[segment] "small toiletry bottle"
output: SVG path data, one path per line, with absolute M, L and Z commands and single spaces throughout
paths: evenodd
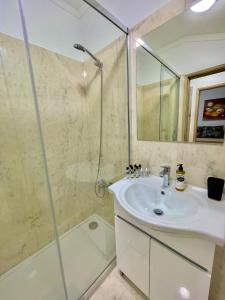
M 138 165 L 134 164 L 134 179 L 136 177 L 137 173 L 137 166 Z
M 129 179 L 130 177 L 130 168 L 128 167 L 126 167 L 126 178 Z
M 139 176 L 139 169 L 138 165 L 135 164 L 135 177 L 138 178 Z
M 130 165 L 130 174 L 131 174 L 130 178 L 134 178 L 134 169 L 132 165 Z
M 175 187 L 177 191 L 184 191 L 185 189 L 185 177 L 184 179 L 185 171 L 183 169 L 183 164 L 178 164 L 178 169 L 176 171 L 176 178 Z
M 138 177 L 141 177 L 141 171 L 142 167 L 140 163 L 138 166 Z

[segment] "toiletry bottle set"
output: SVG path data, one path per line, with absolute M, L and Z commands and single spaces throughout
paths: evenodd
M 143 177 L 148 177 L 150 174 L 150 169 L 146 167 L 147 168 L 143 169 L 141 164 L 137 165 L 137 164 L 133 165 L 129 165 L 126 169 L 126 177 L 127 179 Z

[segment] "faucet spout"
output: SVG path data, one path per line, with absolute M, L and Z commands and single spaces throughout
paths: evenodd
M 167 174 L 166 173 L 163 177 L 162 188 L 168 187 L 169 185 L 169 178 Z
M 170 166 L 161 166 L 159 175 L 163 178 L 162 184 L 162 188 L 168 187 L 169 186 L 170 176 Z

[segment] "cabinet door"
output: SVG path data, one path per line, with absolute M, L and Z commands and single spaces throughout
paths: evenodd
M 146 295 L 149 296 L 149 250 L 150 238 L 145 234 L 140 231 L 131 225 L 120 219 L 117 216 L 115 219 L 116 241 L 117 265 L 120 270 Z
M 208 295 L 211 277 L 210 274 L 204 271 L 185 259 L 164 246 L 153 240 L 151 240 L 150 259 L 150 296 L 151 300 L 182 300 L 186 299 L 197 300 L 208 300 Z

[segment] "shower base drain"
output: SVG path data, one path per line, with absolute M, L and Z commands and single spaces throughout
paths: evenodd
M 163 210 L 157 208 L 152 211 L 157 215 L 159 215 L 159 216 L 164 214 Z
M 98 227 L 98 223 L 95 221 L 93 221 L 89 223 L 89 228 L 90 230 L 94 230 Z

